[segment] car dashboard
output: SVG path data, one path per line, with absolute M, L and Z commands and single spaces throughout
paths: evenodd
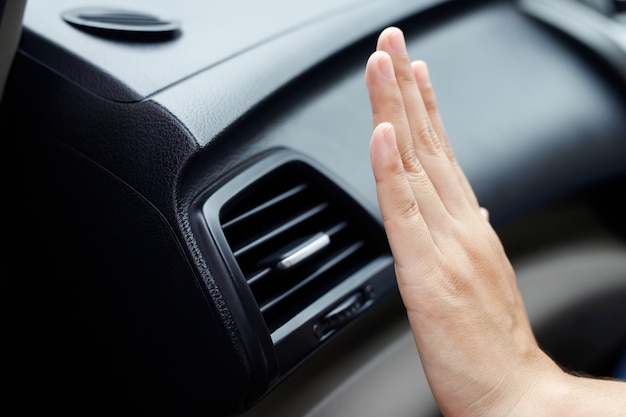
M 364 75 L 366 61 L 382 28 L 395 24 L 405 32 L 410 57 L 427 61 L 451 143 L 460 163 L 512 259 L 538 341 L 562 366 L 595 375 L 613 376 L 626 342 L 626 226 L 619 201 L 626 188 L 626 48 L 622 3 L 617 1 L 607 10 L 585 1 L 321 0 L 314 2 L 185 2 L 157 1 L 115 2 L 27 0 L 20 43 L 5 88 L 0 109 L 3 136 L 10 145 L 9 159 L 17 158 L 8 177 L 13 213 L 9 262 L 21 273 L 5 279 L 11 297 L 12 405 L 19 415 L 38 415 L 50 412 L 233 416 L 437 415 L 396 287 L 393 262 L 382 226 L 368 153 L 372 122 Z

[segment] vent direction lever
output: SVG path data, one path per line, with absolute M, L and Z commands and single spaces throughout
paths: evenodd
M 323 232 L 320 232 L 315 235 L 298 246 L 294 249 L 283 256 L 281 258 L 276 265 L 277 269 L 286 270 L 297 265 L 316 254 L 330 244 L 330 239 L 329 235 Z

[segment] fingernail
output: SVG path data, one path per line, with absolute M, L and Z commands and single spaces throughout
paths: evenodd
M 389 41 L 391 48 L 398 54 L 403 55 L 407 53 L 406 46 L 403 33 L 399 29 L 392 34 L 391 33 Z
M 378 61 L 378 63 L 379 69 L 382 75 L 389 80 L 395 80 L 395 75 L 392 62 L 389 56 L 382 56 Z
M 428 69 L 427 64 L 423 61 L 416 61 L 414 64 L 415 72 L 415 76 L 418 86 L 423 87 L 430 87 L 431 83 Z
M 397 147 L 397 144 L 395 136 L 395 132 L 392 124 L 385 121 L 382 131 L 386 145 L 390 148 L 393 149 Z

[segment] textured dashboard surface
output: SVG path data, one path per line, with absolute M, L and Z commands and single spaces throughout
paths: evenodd
M 204 70 L 221 66 L 226 62 L 280 39 L 294 39 L 290 47 L 292 53 L 305 51 L 309 58 L 308 63 L 314 62 L 361 36 L 379 22 L 396 18 L 446 0 L 421 0 L 410 2 L 379 0 L 356 1 L 352 0 L 301 2 L 286 2 L 277 0 L 255 1 L 207 2 L 197 0 L 186 2 L 182 8 L 179 2 L 169 0 L 122 2 L 106 2 L 106 9 L 145 13 L 159 18 L 178 21 L 180 25 L 179 35 L 164 42 L 146 42 L 126 41 L 123 37 L 111 39 L 84 32 L 62 20 L 62 13 L 78 9 L 102 7 L 104 3 L 92 0 L 65 0 L 53 2 L 34 0 L 27 3 L 24 25 L 34 34 L 45 37 L 62 48 L 54 52 L 49 46 L 31 50 L 33 57 L 97 94 L 118 101 L 135 101 L 167 88 Z M 96 66 L 103 75 L 112 77 L 126 84 L 130 90 L 126 92 L 105 90 L 94 74 L 85 77 L 84 68 L 68 65 L 66 58 L 68 53 L 75 55 Z M 269 61 L 274 71 L 303 70 L 307 63 L 297 64 L 304 56 L 293 55 L 291 68 L 279 68 L 276 61 L 282 54 L 275 52 Z M 249 74 L 241 82 L 254 79 Z M 337 32 L 342 26 L 344 31 L 341 35 Z M 28 42 L 37 43 L 29 38 Z

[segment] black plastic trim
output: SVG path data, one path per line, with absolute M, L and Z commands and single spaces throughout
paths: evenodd
M 201 195 L 192 206 L 192 226 L 202 252 L 217 274 L 215 278 L 228 308 L 232 313 L 244 350 L 248 355 L 253 375 L 262 385 L 270 383 L 277 377 L 286 375 L 317 348 L 345 325 L 362 314 L 377 302 L 392 294 L 397 287 L 393 274 L 392 260 L 382 227 L 345 188 L 331 180 L 325 169 L 313 161 L 293 151 L 280 149 L 259 160 L 242 168 Z M 331 193 L 351 210 L 351 214 L 368 228 L 368 232 L 379 247 L 381 255 L 353 274 L 270 334 L 249 286 L 239 268 L 221 228 L 220 210 L 241 191 L 254 185 L 256 181 L 287 164 L 300 165 L 303 170 L 313 171 L 320 182 L 326 182 Z M 320 338 L 315 335 L 313 326 L 350 295 L 358 291 L 367 292 L 369 298 L 357 312 Z

